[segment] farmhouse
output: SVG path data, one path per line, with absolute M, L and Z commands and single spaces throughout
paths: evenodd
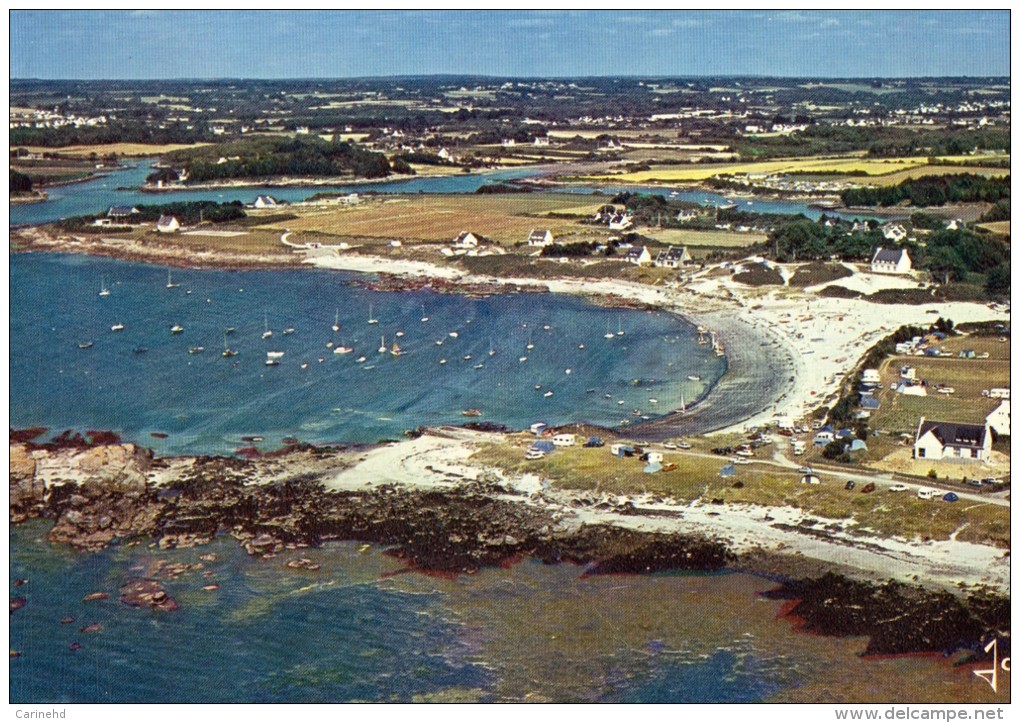
M 880 246 L 876 250 L 871 262 L 870 268 L 873 273 L 884 273 L 905 274 L 910 273 L 912 266 L 911 261 L 905 249 L 884 249 Z
M 986 423 L 997 435 L 1004 436 L 1010 436 L 1011 419 L 1010 400 L 1003 400 L 997 408 L 990 413 L 986 418 Z
M 949 422 L 927 421 L 921 417 L 915 438 L 913 458 L 920 459 L 979 460 L 983 461 L 989 458 L 991 450 L 991 436 L 987 425 L 964 424 Z
M 532 229 L 528 238 L 528 245 L 531 246 L 543 247 L 551 245 L 553 243 L 554 237 L 549 229 Z
M 638 265 L 644 265 L 652 262 L 651 256 L 646 246 L 634 247 L 627 250 L 622 257 L 625 262 Z
M 462 248 L 473 248 L 479 245 L 479 238 L 470 231 L 463 231 L 455 237 L 453 242 L 454 246 Z
M 630 227 L 632 224 L 631 216 L 624 213 L 617 213 L 609 219 L 608 225 L 611 230 L 624 230 Z
M 654 262 L 654 266 L 669 268 L 680 268 L 692 260 L 690 255 L 686 247 L 678 247 L 670 246 L 669 248 L 658 253 Z
M 171 233 L 180 230 L 180 222 L 173 216 L 161 215 L 158 220 L 156 226 L 157 232 L 162 233 Z
M 534 142 L 535 146 L 550 146 L 550 139 L 546 136 L 538 136 L 540 137 L 535 137 Z

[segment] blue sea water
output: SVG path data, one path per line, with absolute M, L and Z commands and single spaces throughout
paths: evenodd
M 478 299 L 427 292 L 374 292 L 353 284 L 354 275 L 320 270 L 172 270 L 173 288 L 167 289 L 167 268 L 77 255 L 15 254 L 10 256 L 11 304 L 10 329 L 11 425 L 81 430 L 109 429 L 164 453 L 229 453 L 246 444 L 241 436 L 260 435 L 269 449 L 288 436 L 308 442 L 377 442 L 421 425 L 463 423 L 465 408 L 483 411 L 474 419 L 523 428 L 537 421 L 555 424 L 583 421 L 610 426 L 664 414 L 705 394 L 725 369 L 725 361 L 696 343 L 697 331 L 682 318 L 666 313 L 601 308 L 575 297 L 547 294 L 517 294 Z M 268 351 L 283 352 L 278 366 L 266 367 Z M 338 356 L 326 344 L 353 346 L 354 352 Z M 221 357 L 225 342 L 239 355 Z M 388 353 L 395 341 L 403 350 L 401 357 Z M 340 333 L 330 329 L 339 313 Z M 104 281 L 111 295 L 98 296 Z M 184 328 L 179 334 L 169 332 L 176 323 Z M 261 338 L 268 324 L 273 337 Z M 378 353 L 383 338 L 388 352 Z
M 667 576 L 581 579 L 577 568 L 528 562 L 510 570 L 498 570 L 447 581 L 415 574 L 390 576 L 400 565 L 375 548 L 365 551 L 350 543 L 331 543 L 321 549 L 299 551 L 323 566 L 316 572 L 291 570 L 284 565 L 297 551 L 272 560 L 251 559 L 229 538 L 192 550 L 158 551 L 143 546 L 111 548 L 97 553 L 79 553 L 47 544 L 45 522 L 30 522 L 11 530 L 11 579 L 27 579 L 27 584 L 10 591 L 28 600 L 11 618 L 10 647 L 21 655 L 11 660 L 9 690 L 11 702 L 58 703 L 192 702 L 199 703 L 504 700 L 635 702 L 756 702 L 796 683 L 802 673 L 790 673 L 788 661 L 733 630 L 690 637 L 675 628 L 667 611 L 646 617 L 645 606 L 661 594 L 684 596 L 692 586 L 713 585 L 711 576 Z M 160 582 L 181 607 L 172 613 L 127 607 L 118 600 L 120 586 L 130 579 L 159 574 L 156 562 L 201 563 L 201 568 Z M 565 593 L 576 603 L 597 604 L 576 633 L 563 629 L 559 638 L 545 631 L 559 630 Z M 523 637 L 522 650 L 506 643 L 518 633 L 513 616 L 522 612 L 538 638 Z M 621 617 L 639 616 L 640 628 L 615 641 Z M 527 672 L 552 664 L 555 670 L 539 681 Z M 107 592 L 110 599 L 83 601 L 92 592 Z M 717 592 L 727 596 L 725 575 Z M 96 622 L 102 631 L 81 632 Z

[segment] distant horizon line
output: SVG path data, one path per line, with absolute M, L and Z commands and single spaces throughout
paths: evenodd
M 863 76 L 759 74 L 746 73 L 677 75 L 673 74 L 633 74 L 549 75 L 508 75 L 449 73 L 433 73 L 413 74 L 402 73 L 390 75 L 333 76 L 297 76 L 275 77 L 236 76 L 185 77 L 79 78 L 34 77 L 10 78 L 10 82 L 123 82 L 138 81 L 149 82 L 172 81 L 197 82 L 242 81 L 316 81 L 451 78 L 506 80 L 577 80 L 618 78 L 625 79 L 742 79 L 833 80 L 862 81 L 867 80 L 962 80 L 989 79 L 1010 81 L 1011 75 L 875 75 Z

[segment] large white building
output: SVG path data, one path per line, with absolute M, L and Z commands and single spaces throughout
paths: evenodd
M 951 460 L 972 460 L 985 461 L 989 459 L 991 452 L 991 436 L 987 425 L 964 424 L 949 422 L 927 421 L 921 417 L 915 438 L 914 459 Z
M 986 417 L 986 423 L 997 435 L 1004 436 L 1011 436 L 1011 419 L 1010 402 L 1008 399 L 1002 401 L 999 406 Z
M 912 263 L 905 249 L 885 249 L 878 247 L 872 259 L 870 268 L 873 273 L 882 273 L 905 274 L 910 273 L 912 269 Z

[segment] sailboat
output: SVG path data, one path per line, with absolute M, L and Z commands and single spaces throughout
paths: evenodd
M 422 308 L 422 313 L 421 322 L 427 322 L 429 321 L 429 317 L 426 313 L 424 304 L 420 307 Z
M 618 320 L 618 327 L 617 336 L 621 336 L 625 334 L 625 333 L 622 329 L 622 320 Z
M 105 278 L 101 276 L 101 289 L 99 293 L 99 297 L 105 297 L 110 295 L 110 291 L 105 284 Z
M 607 330 L 607 332 L 604 336 L 604 338 L 609 339 L 615 338 L 615 334 L 610 330 Z
M 369 311 L 369 315 L 368 324 L 379 324 L 378 320 L 373 317 L 373 307 L 370 303 Z
M 345 354 L 350 353 L 354 351 L 353 347 L 342 345 L 336 346 L 333 350 L 333 354 Z
M 170 268 L 168 271 L 168 278 L 166 288 L 169 289 L 175 288 L 180 285 L 172 283 L 172 277 Z
M 390 352 L 392 356 L 399 356 L 404 353 L 395 341 L 392 345 Z
M 488 353 L 490 357 L 495 355 L 496 351 L 493 347 L 492 342 L 490 337 L 490 346 L 489 351 Z
M 527 345 L 526 346 L 527 349 L 530 350 L 534 349 L 534 345 L 532 341 L 532 334 L 530 330 L 529 333 L 529 340 Z
M 273 333 L 269 328 L 268 325 L 267 315 L 264 315 L 264 326 L 265 330 L 262 335 L 262 339 L 267 339 L 271 337 Z
M 228 357 L 237 356 L 238 352 L 229 348 L 226 338 L 226 331 L 224 334 L 224 350 L 222 353 L 222 357 Z
M 340 329 L 339 320 L 339 309 L 337 308 L 336 310 L 334 323 L 332 326 L 332 330 L 337 333 Z
M 683 393 L 681 390 L 680 405 L 680 410 L 681 414 L 686 412 L 686 407 Z
M 92 347 L 93 345 L 93 341 L 89 340 L 90 341 L 83 342 L 78 344 L 78 348 L 81 349 L 88 349 Z
M 182 326 L 178 324 L 174 324 L 170 329 L 170 333 L 173 334 L 178 334 L 184 331 Z
M 381 337 L 381 344 L 378 350 L 379 353 L 385 353 L 387 350 L 385 343 L 385 336 Z

